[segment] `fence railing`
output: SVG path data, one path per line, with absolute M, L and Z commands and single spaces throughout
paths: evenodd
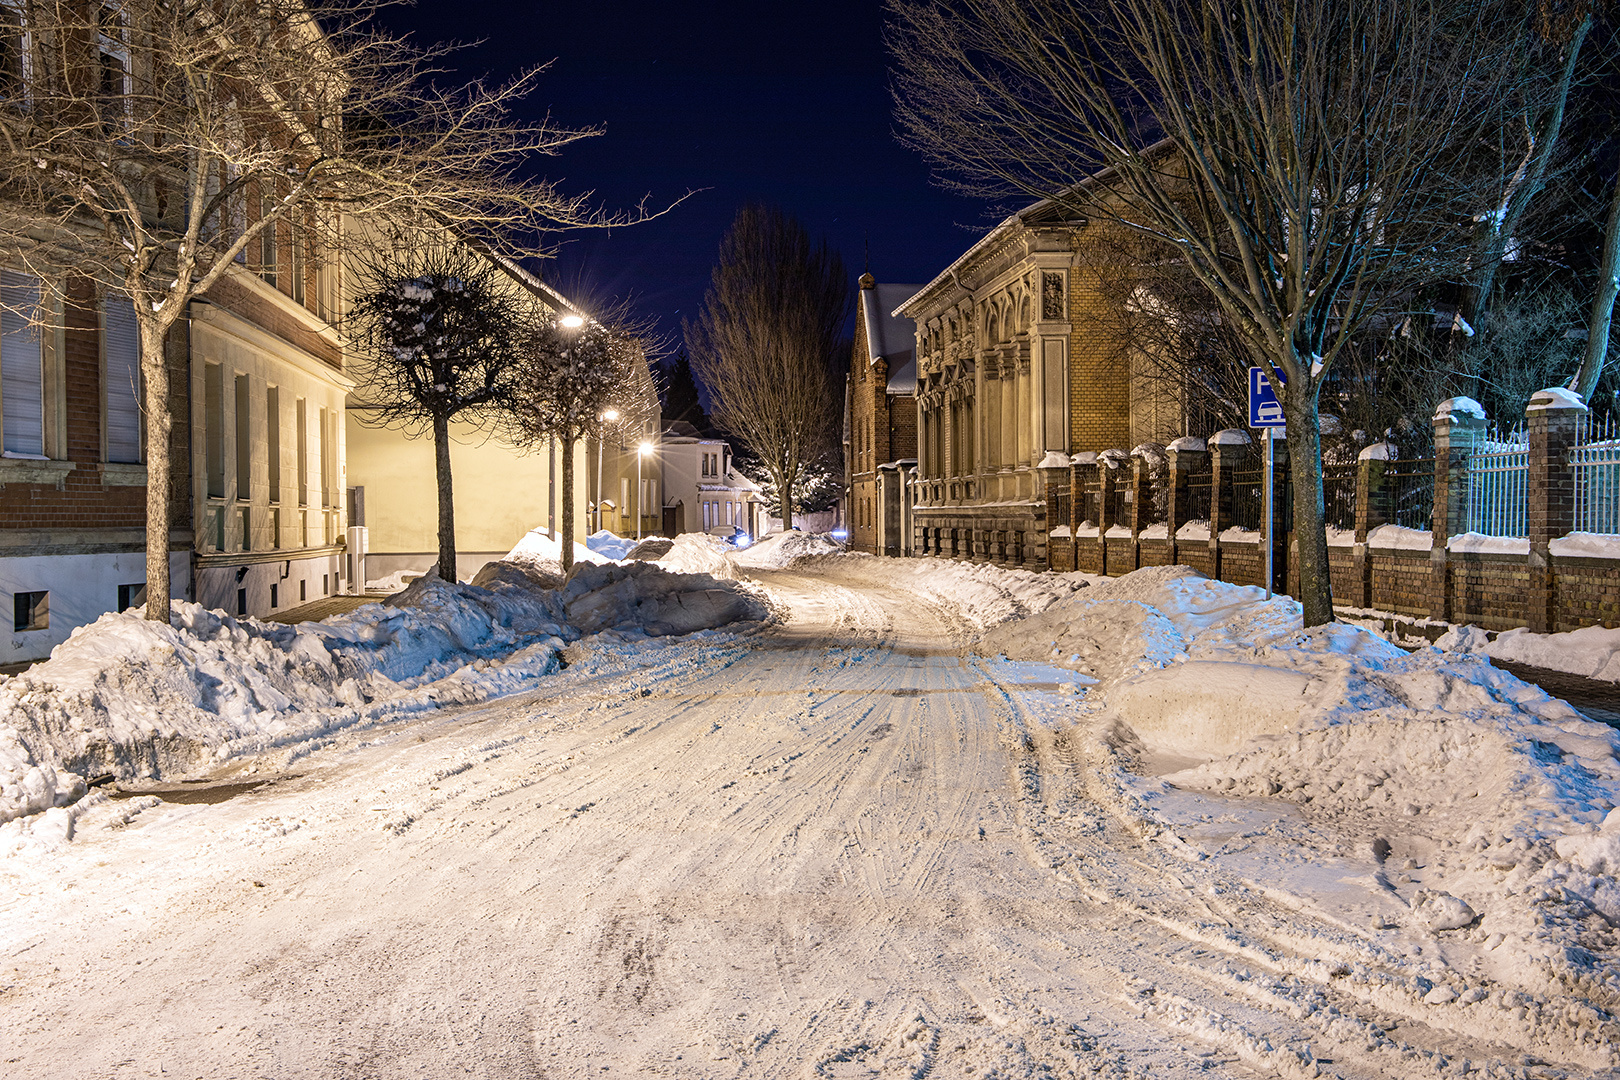
M 1527 505 L 1528 501 L 1529 449 L 1527 440 L 1522 432 L 1515 432 L 1505 439 L 1484 441 L 1469 457 L 1467 466 L 1468 494 L 1466 531 L 1492 536 L 1524 538 L 1528 536 Z
M 1050 508 L 1051 519 L 1048 523 L 1048 529 L 1060 526 L 1067 527 L 1070 519 L 1071 491 L 1068 486 L 1054 486 L 1051 493 Z
M 1210 517 L 1213 475 L 1212 470 L 1206 468 L 1188 475 L 1186 490 L 1187 504 L 1184 511 L 1178 511 L 1178 517 L 1183 521 L 1208 521 Z
M 1620 533 L 1620 434 L 1612 414 L 1600 420 L 1590 420 L 1577 432 L 1577 444 L 1571 449 L 1570 463 L 1574 479 L 1574 531 L 1611 534 Z
M 1434 488 L 1434 458 L 1394 460 L 1387 464 L 1384 474 L 1390 501 L 1389 510 L 1393 523 L 1401 527 L 1417 530 L 1428 530 L 1432 528 Z
M 1262 468 L 1233 469 L 1231 503 L 1233 526 L 1257 532 L 1262 526 L 1264 514 L 1263 484 L 1264 473 Z
M 1357 483 L 1358 465 L 1354 463 L 1344 464 L 1324 464 L 1322 470 L 1325 521 L 1327 525 L 1345 531 L 1354 531 L 1356 518 Z

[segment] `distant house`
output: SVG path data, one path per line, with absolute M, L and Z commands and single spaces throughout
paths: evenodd
M 915 322 L 893 310 L 920 291 L 921 285 L 878 284 L 869 272 L 860 277 L 853 352 L 846 393 L 846 517 L 851 549 L 878 554 L 899 555 L 911 553 L 911 500 L 907 487 L 917 460 L 917 379 Z
M 410 438 L 397 428 L 379 426 L 363 400 L 350 399 L 346 425 L 348 482 L 352 524 L 366 528 L 364 576 L 368 583 L 393 584 L 425 572 L 437 563 L 437 494 L 432 437 Z M 502 558 L 529 530 L 560 530 L 562 517 L 562 483 L 559 445 L 524 450 L 492 431 L 464 421 L 450 423 L 458 578 L 468 580 L 488 562 Z M 581 542 L 598 526 L 596 512 L 600 486 L 604 526 L 622 534 L 636 531 L 631 512 L 630 478 L 636 476 L 637 446 L 657 429 L 656 389 L 649 375 L 640 400 L 622 405 L 626 417 L 650 416 L 648 430 L 627 433 L 623 441 L 582 440 L 574 449 L 574 540 Z M 587 314 L 555 289 L 515 265 L 497 259 L 515 289 L 525 290 L 550 312 Z M 643 461 L 645 479 L 657 490 L 656 462 Z M 623 482 L 625 496 L 614 496 Z
M 734 469 L 730 444 L 722 438 L 703 436 L 691 423 L 677 421 L 665 427 L 655 454 L 660 459 L 664 488 L 662 532 L 669 537 L 688 532 L 702 532 L 714 535 L 730 535 L 738 529 L 757 537 L 764 526 L 758 485 Z

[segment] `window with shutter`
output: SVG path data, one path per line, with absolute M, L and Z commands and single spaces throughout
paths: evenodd
M 120 294 L 108 294 L 103 301 L 103 324 L 105 364 L 105 410 L 108 462 L 137 464 L 141 459 L 139 343 L 136 320 L 130 297 Z
M 0 271 L 0 436 L 5 454 L 43 457 L 44 384 L 40 333 L 30 322 L 40 307 L 40 285 L 36 277 L 11 271 Z

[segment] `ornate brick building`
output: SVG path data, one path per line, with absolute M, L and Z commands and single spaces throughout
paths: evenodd
M 878 554 L 910 554 L 910 501 L 905 490 L 917 460 L 915 325 L 893 309 L 919 289 L 914 285 L 878 284 L 869 272 L 860 278 L 853 352 L 846 394 L 848 441 L 845 455 L 848 529 L 852 549 Z
M 1119 260 L 1102 226 L 1068 218 L 1059 206 L 1044 201 L 1007 218 L 923 288 L 897 306 L 896 313 L 916 322 L 919 442 L 911 543 L 916 554 L 935 554 L 1045 568 L 1046 531 L 1043 460 L 1067 465 L 1067 453 L 1123 448 L 1180 435 L 1181 413 L 1156 381 L 1133 377 L 1117 285 L 1106 280 L 1106 268 Z

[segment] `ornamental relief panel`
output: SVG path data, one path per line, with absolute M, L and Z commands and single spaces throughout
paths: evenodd
M 1067 316 L 1064 301 L 1064 291 L 1063 274 L 1055 272 L 1044 272 L 1042 276 L 1042 320 L 1064 320 Z

